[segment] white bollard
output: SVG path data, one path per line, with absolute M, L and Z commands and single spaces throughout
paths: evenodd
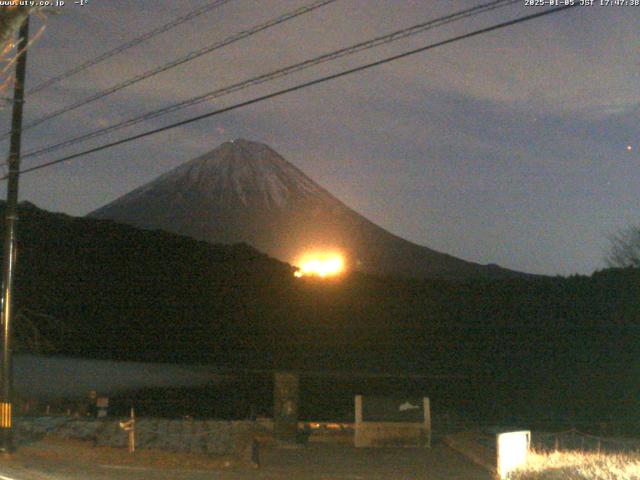
M 496 438 L 497 454 L 497 471 L 499 479 L 506 479 L 512 471 L 526 463 L 530 447 L 531 431 L 517 431 L 497 434 Z

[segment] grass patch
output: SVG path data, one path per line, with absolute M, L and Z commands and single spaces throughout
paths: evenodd
M 616 453 L 574 452 L 555 452 L 549 453 L 531 452 L 526 466 L 512 473 L 510 478 L 514 480 L 580 480 L 584 479 L 595 480 L 640 480 L 640 453 Z

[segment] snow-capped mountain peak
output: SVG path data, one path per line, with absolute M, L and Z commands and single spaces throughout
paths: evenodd
M 270 255 L 294 264 L 305 251 L 320 249 L 343 252 L 348 267 L 375 273 L 403 275 L 417 277 L 435 277 L 466 278 L 476 276 L 496 277 L 514 274 L 500 268 L 477 265 L 409 242 L 392 234 L 363 217 L 335 198 L 267 145 L 243 139 L 237 139 L 222 144 L 213 150 L 180 166 L 90 214 L 94 217 L 110 219 L 148 229 L 161 229 L 211 242 L 230 243 L 245 242 Z
M 331 197 L 328 193 L 267 145 L 239 138 L 222 144 L 217 148 L 170 171 L 146 185 L 135 190 L 106 207 L 112 207 L 143 197 L 150 191 L 164 190 L 191 196 L 196 193 L 204 196 L 213 202 L 220 201 L 227 203 L 240 202 L 247 207 L 259 204 L 273 208 L 286 208 L 302 196 Z

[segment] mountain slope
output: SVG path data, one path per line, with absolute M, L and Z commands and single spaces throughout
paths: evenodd
M 109 219 L 146 229 L 160 229 L 215 243 L 245 242 L 274 257 L 294 264 L 304 252 L 311 250 L 337 250 L 345 255 L 348 266 L 368 273 L 399 275 L 413 277 L 440 277 L 456 279 L 479 277 L 492 278 L 519 274 L 493 265 L 485 266 L 465 261 L 412 243 L 396 236 L 371 222 L 345 205 L 266 145 L 240 139 L 225 143 L 209 153 L 186 163 L 90 214 L 91 217 Z
M 455 375 L 467 377 L 460 381 L 431 381 L 421 387 L 442 406 L 476 410 L 486 418 L 495 412 L 508 412 L 509 422 L 519 413 L 531 419 L 576 418 L 575 404 L 585 419 L 638 417 L 638 402 L 628 402 L 629 396 L 638 394 L 640 345 L 635 335 L 640 324 L 640 269 L 609 270 L 589 277 L 551 277 L 463 282 L 385 278 L 353 273 L 334 281 L 294 277 L 292 268 L 245 245 L 214 245 L 160 231 L 147 231 L 108 221 L 54 214 L 23 204 L 20 213 L 15 303 L 16 310 L 15 333 L 37 327 L 41 335 L 57 345 L 59 354 L 115 360 L 212 364 L 233 369 L 354 370 Z M 346 380 L 329 379 L 317 396 L 327 398 Z M 0 201 L 0 218 L 4 213 L 4 204 Z M 30 316 L 32 325 L 22 321 Z

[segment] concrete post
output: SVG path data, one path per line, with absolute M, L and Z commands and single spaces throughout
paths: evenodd
M 274 434 L 276 441 L 291 444 L 295 444 L 297 439 L 299 391 L 299 375 L 291 372 L 278 372 L 274 374 Z
M 356 395 L 355 398 L 355 421 L 356 425 L 362 423 L 363 419 L 362 404 L 362 395 Z
M 431 448 L 431 439 L 432 431 L 431 422 L 430 399 L 427 397 L 423 397 L 423 405 L 425 428 L 425 440 L 427 448 Z

